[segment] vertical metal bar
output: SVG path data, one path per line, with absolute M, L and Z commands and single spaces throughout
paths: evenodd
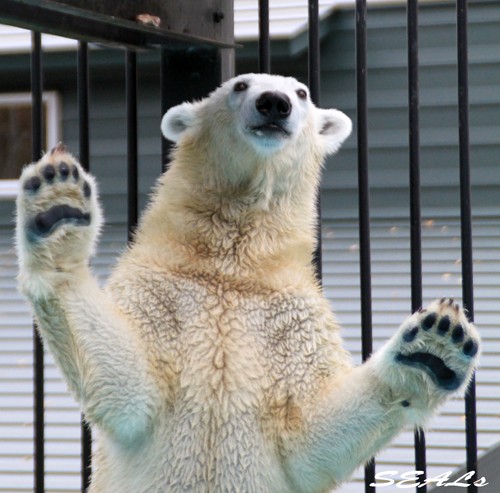
M 318 0 L 309 0 L 308 5 L 309 9 L 308 24 L 309 28 L 308 37 L 308 82 L 311 98 L 315 105 L 319 105 L 320 97 L 320 50 L 319 15 L 319 11 Z
M 169 74 L 169 62 L 168 64 L 169 57 L 167 49 L 163 48 L 161 49 L 160 72 L 160 95 L 161 117 L 165 114 L 168 109 L 168 100 L 169 96 L 168 91 L 167 78 Z M 168 169 L 168 156 L 172 145 L 161 135 L 161 167 L 163 173 Z
M 371 354 L 373 349 L 372 338 L 372 315 L 371 270 L 370 225 L 370 198 L 368 172 L 368 144 L 367 85 L 366 4 L 366 0 L 356 0 L 356 79 L 357 101 L 357 130 L 358 164 L 360 251 L 361 314 L 362 334 L 362 357 L 364 362 Z M 369 485 L 375 481 L 375 463 L 373 459 L 365 467 L 365 493 L 374 492 L 375 488 Z
M 320 101 L 320 47 L 319 24 L 319 9 L 318 0 L 309 0 L 308 5 L 308 84 L 310 91 L 310 95 L 312 102 L 319 107 Z M 317 242 L 313 259 L 317 277 L 321 282 L 322 276 L 322 240 L 321 217 L 321 197 L 320 190 L 318 190 L 316 202 L 317 214 L 316 237 Z
M 409 0 L 407 13 L 408 17 L 408 67 L 409 89 L 409 149 L 410 171 L 410 211 L 411 233 L 411 307 L 413 313 L 422 307 L 422 263 L 421 240 L 421 211 L 420 188 L 420 146 L 419 123 L 419 89 L 418 66 L 418 5 L 417 0 Z
M 128 183 L 127 187 L 128 199 L 128 242 L 132 241 L 138 218 L 138 162 L 137 111 L 137 56 L 135 52 L 127 49 L 126 56 L 126 96 L 127 118 L 127 171 Z
M 407 35 L 408 57 L 409 110 L 409 158 L 410 164 L 409 168 L 410 198 L 410 232 L 411 254 L 411 310 L 415 313 L 422 305 L 422 260 L 421 237 L 421 209 L 420 186 L 420 145 L 419 122 L 419 81 L 418 72 L 419 68 L 418 45 L 418 0 L 409 0 L 407 6 Z M 423 471 L 422 484 L 426 481 L 426 459 L 425 436 L 423 430 L 416 429 L 414 434 L 416 470 Z M 417 489 L 423 493 L 427 493 L 427 485 L 422 485 Z
M 88 60 L 88 46 L 86 42 L 79 42 L 77 56 L 77 86 L 78 100 L 79 122 L 79 157 L 82 167 L 88 172 L 90 167 L 89 146 L 89 83 Z M 90 486 L 91 470 L 91 465 L 92 439 L 90 427 L 85 421 L 82 415 L 81 428 L 81 459 L 82 463 L 81 478 L 81 489 L 82 493 L 86 492 Z
M 463 256 L 462 269 L 464 275 L 463 286 L 464 304 L 472 321 L 474 312 L 473 297 L 472 229 L 470 174 L 469 115 L 468 74 L 467 16 L 467 0 L 457 0 L 458 76 L 459 132 L 460 172 L 461 199 L 462 255 Z
M 88 46 L 86 42 L 79 42 L 77 56 L 77 72 L 78 82 L 77 86 L 78 98 L 79 124 L 79 158 L 83 168 L 88 171 L 89 169 L 89 85 L 88 62 Z
M 43 81 L 42 58 L 41 33 L 36 32 L 32 32 L 31 72 L 32 111 L 32 158 L 35 162 L 40 159 L 42 155 L 43 145 L 44 126 L 43 117 Z
M 264 73 L 270 73 L 271 68 L 270 55 L 270 43 L 269 20 L 269 0 L 259 0 L 259 45 L 258 43 L 259 51 L 259 72 Z
M 45 489 L 45 433 L 44 392 L 44 357 L 43 346 L 40 335 L 34 325 L 34 489 L 35 493 L 44 493 Z M 40 160 L 42 154 L 44 130 L 43 119 L 43 82 L 41 33 L 32 32 L 31 67 L 32 116 L 32 161 Z
M 468 72 L 468 44 L 467 27 L 468 19 L 467 0 L 457 0 L 457 43 L 459 131 L 460 181 L 461 225 L 462 271 L 463 304 L 470 320 L 474 321 L 473 265 L 471 194 L 470 166 L 469 117 Z M 467 391 L 465 399 L 466 429 L 466 458 L 468 471 L 477 471 L 478 464 L 477 457 L 476 391 L 476 390 L 474 378 L 471 382 Z M 472 493 L 477 493 L 477 487 L 472 480 L 467 492 Z

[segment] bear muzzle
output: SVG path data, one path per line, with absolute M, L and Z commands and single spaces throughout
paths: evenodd
M 285 94 L 280 92 L 265 91 L 255 100 L 255 107 L 258 113 L 259 123 L 250 127 L 258 135 L 271 135 L 276 134 L 277 136 L 282 135 L 289 136 L 290 132 L 287 127 L 288 119 L 292 110 L 292 104 L 289 97 Z

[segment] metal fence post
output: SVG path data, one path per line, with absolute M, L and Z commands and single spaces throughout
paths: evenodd
M 459 155 L 460 177 L 461 237 L 462 259 L 462 281 L 463 303 L 470 321 L 474 320 L 473 264 L 472 225 L 470 164 L 469 117 L 468 68 L 468 11 L 467 0 L 457 0 L 457 48 L 458 70 L 458 98 L 459 120 Z M 477 425 L 475 376 L 470 384 L 466 393 L 465 402 L 466 430 L 466 453 L 467 471 L 477 472 L 473 479 L 477 479 L 478 462 L 477 457 Z M 477 493 L 478 488 L 472 480 L 468 489 L 468 493 Z
M 320 102 L 320 46 L 319 23 L 319 7 L 318 0 L 308 0 L 308 82 L 311 100 L 315 105 L 319 106 Z M 321 281 L 322 277 L 322 238 L 321 215 L 321 197 L 320 190 L 318 190 L 316 207 L 317 213 L 316 238 L 317 242 L 313 260 L 318 280 Z
M 259 72 L 264 73 L 270 73 L 271 68 L 270 53 L 269 11 L 269 0 L 259 0 L 259 42 L 258 46 L 259 50 L 259 56 L 258 60 L 259 68 Z
M 127 49 L 126 56 L 126 75 L 127 141 L 127 191 L 128 231 L 128 242 L 133 241 L 133 237 L 138 221 L 138 129 L 137 98 L 138 94 L 137 85 L 137 54 L 133 51 Z
M 88 172 L 90 168 L 90 159 L 89 152 L 90 148 L 89 129 L 89 82 L 88 59 L 88 43 L 79 41 L 77 55 L 77 84 L 78 100 L 79 122 L 79 159 L 82 166 Z M 81 437 L 82 470 L 81 491 L 84 493 L 88 490 L 90 484 L 91 472 L 92 439 L 90 428 L 82 415 L 82 423 L 81 427 L 82 439 Z
M 44 353 L 42 341 L 35 325 L 34 327 L 34 487 L 35 493 L 44 493 L 45 489 L 45 423 L 44 400 Z M 44 127 L 43 122 L 43 78 L 41 33 L 32 31 L 31 70 L 32 116 L 32 160 L 37 161 L 42 157 Z
M 367 99 L 367 80 L 366 5 L 366 0 L 356 0 L 356 6 L 355 10 L 356 20 L 356 82 L 357 104 L 357 128 L 359 216 L 360 262 L 361 306 L 362 356 L 363 361 L 367 360 L 373 351 L 372 333 L 372 307 L 371 274 L 370 219 L 370 198 L 368 168 L 368 130 Z M 375 492 L 375 488 L 371 485 L 375 478 L 375 463 L 372 459 L 365 467 L 365 493 Z
M 415 312 L 422 307 L 422 258 L 421 235 L 421 211 L 420 188 L 420 143 L 419 120 L 419 75 L 418 38 L 418 0 L 409 0 L 407 4 L 407 39 L 408 61 L 408 84 L 409 88 L 408 95 L 409 119 L 409 173 L 410 195 L 410 234 L 411 256 L 411 311 Z M 415 459 L 415 469 L 424 473 L 420 478 L 420 483 L 425 483 L 427 471 L 425 435 L 422 429 L 416 429 L 414 435 Z M 427 492 L 427 485 L 423 484 L 415 491 Z

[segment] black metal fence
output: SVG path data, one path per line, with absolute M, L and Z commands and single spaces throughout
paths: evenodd
M 367 0 L 355 0 L 357 128 L 359 232 L 361 305 L 362 357 L 364 362 L 371 354 L 373 349 L 372 338 L 371 265 L 370 244 L 370 198 L 369 175 L 367 79 L 368 75 L 367 44 Z M 409 117 L 409 159 L 411 258 L 411 307 L 412 313 L 422 307 L 422 258 L 419 135 L 419 78 L 418 49 L 418 0 L 407 0 L 408 99 Z M 467 0 L 457 0 L 456 7 L 457 30 L 458 92 L 457 96 L 459 112 L 458 124 L 460 156 L 460 186 L 463 304 L 472 322 L 474 317 L 471 195 L 468 109 L 468 56 L 467 33 Z M 320 46 L 319 9 L 317 0 L 309 0 L 309 29 L 308 74 L 312 100 L 319 105 L 320 87 Z M 465 399 L 467 471 L 477 471 L 477 440 L 475 378 L 469 386 Z M 260 22 L 259 57 L 259 69 L 264 72 L 270 72 L 269 11 L 269 0 L 259 0 Z M 415 430 L 415 469 L 423 472 L 420 485 L 415 491 L 427 492 L 425 435 L 423 430 Z M 372 485 L 375 481 L 375 461 L 371 460 L 365 467 L 365 493 L 374 492 L 376 488 Z M 321 278 L 321 245 L 316 254 L 317 271 Z M 477 492 L 477 487 L 472 480 L 467 492 Z M 319 226 L 318 235 L 322 234 Z
M 363 360 L 368 358 L 372 351 L 371 265 L 370 256 L 370 213 L 367 94 L 367 0 L 356 0 L 355 10 L 356 36 L 357 126 L 359 204 L 360 265 L 361 279 L 362 349 Z M 411 269 L 412 293 L 411 310 L 417 310 L 422 304 L 422 263 L 421 240 L 419 139 L 418 0 L 408 0 L 407 9 L 408 46 L 409 168 L 411 227 Z M 463 302 L 472 320 L 474 315 L 468 116 L 467 0 L 457 0 L 457 29 L 458 91 L 460 160 Z M 198 70 L 210 75 L 202 78 L 191 96 L 204 95 L 219 82 L 220 74 L 217 63 L 219 46 L 194 40 L 193 44 L 200 52 L 194 55 L 172 49 L 172 39 L 154 34 L 154 42 L 162 52 L 161 63 L 162 85 L 161 111 L 189 96 L 179 85 L 179 78 L 189 70 L 190 64 L 199 64 Z M 128 159 L 128 223 L 130 232 L 134 230 L 138 214 L 137 62 L 135 50 L 128 48 L 125 53 Z M 35 356 L 34 372 L 35 470 L 35 493 L 45 492 L 44 381 L 44 365 L 41 341 L 35 330 L 34 348 Z M 32 156 L 35 161 L 41 156 L 43 128 L 42 110 L 43 74 L 43 58 L 40 32 L 32 32 L 31 78 L 33 103 Z M 80 41 L 77 54 L 80 157 L 83 166 L 89 169 L 89 81 L 88 46 L 86 41 Z M 320 45 L 318 0 L 308 0 L 309 22 L 309 84 L 313 101 L 320 104 Z M 475 384 L 473 380 L 468 390 L 465 401 L 466 414 L 467 471 L 477 471 Z M 259 71 L 271 72 L 268 0 L 259 0 Z M 31 26 L 36 20 L 26 17 L 37 15 L 35 11 L 23 7 L 20 2 L 9 0 L 10 14 L 2 13 L 2 22 Z M 82 423 L 82 492 L 88 488 L 91 468 L 91 443 L 90 430 Z M 91 29 L 111 29 L 122 43 L 133 46 L 138 38 L 144 43 L 145 29 L 101 24 Z M 425 437 L 423 432 L 415 432 L 415 469 L 426 471 Z M 365 492 L 373 492 L 375 465 L 372 460 L 365 468 Z M 321 276 L 321 246 L 316 255 L 319 276 Z M 471 484 L 468 488 L 469 493 L 477 492 L 477 486 Z M 190 41 L 183 39 L 182 47 L 190 49 Z M 65 34 L 69 37 L 75 37 L 70 27 Z M 168 145 L 163 141 L 163 157 Z M 93 35 L 86 33 L 84 39 L 89 40 Z M 425 485 L 416 491 L 426 492 Z M 186 67 L 186 56 L 192 57 Z

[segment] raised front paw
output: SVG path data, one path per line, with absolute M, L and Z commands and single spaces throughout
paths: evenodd
M 457 390 L 469 379 L 475 364 L 479 350 L 479 336 L 473 325 L 469 323 L 463 310 L 451 299 L 444 298 L 433 303 L 426 309 L 412 315 L 403 325 L 397 335 L 393 349 L 396 362 L 425 373 L 439 389 L 449 391 Z
M 98 205 L 96 189 L 93 178 L 85 172 L 72 155 L 60 144 L 36 163 L 29 165 L 24 169 L 20 179 L 20 187 L 17 203 L 17 238 L 19 253 L 24 261 L 30 256 L 43 264 L 52 263 L 54 267 L 63 267 L 66 261 L 72 263 L 85 260 L 90 254 L 101 223 L 101 213 Z

